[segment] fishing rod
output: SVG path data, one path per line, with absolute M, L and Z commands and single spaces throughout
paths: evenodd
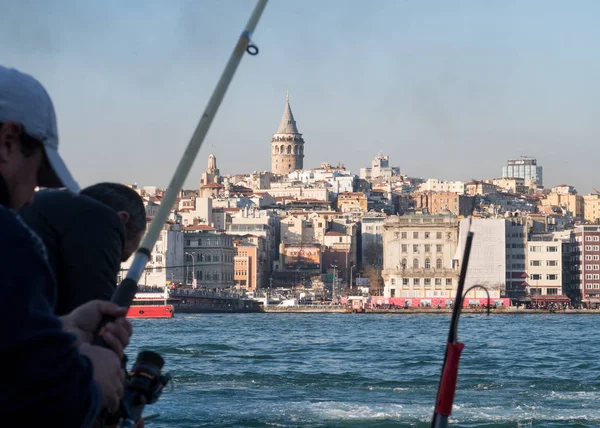
M 473 238 L 473 232 L 470 230 L 467 234 L 462 263 L 451 321 L 444 360 L 442 367 L 441 377 L 436 400 L 436 405 L 431 424 L 431 428 L 446 428 L 448 425 L 448 419 L 451 413 L 456 387 L 458 372 L 458 368 L 460 355 L 465 345 L 457 341 L 457 332 L 458 322 L 463 303 L 463 293 Z M 489 307 L 489 297 L 488 299 L 488 309 Z
M 459 318 L 462 310 L 464 298 L 473 288 L 482 288 L 487 293 L 487 314 L 490 315 L 490 295 L 488 290 L 483 286 L 476 284 L 464 290 L 468 266 L 474 233 L 469 230 L 467 234 L 458 284 L 448 337 L 444 361 L 442 367 L 441 377 L 436 400 L 436 405 L 432 419 L 431 428 L 444 428 L 448 427 L 448 420 L 451 413 L 456 387 L 460 354 L 466 345 L 457 341 L 457 331 Z
M 234 48 L 201 118 L 176 169 L 158 210 L 135 254 L 133 261 L 124 280 L 120 283 L 112 297 L 111 301 L 122 307 L 130 307 L 138 288 L 138 282 L 151 255 L 151 251 L 169 216 L 171 210 L 196 158 L 214 118 L 245 52 L 251 55 L 258 55 L 258 46 L 251 43 L 251 37 L 266 6 L 268 0 L 258 0 L 250 17 Z M 125 390 L 118 415 L 123 427 L 132 427 L 140 417 L 145 404 L 150 404 L 158 399 L 158 394 L 169 378 L 159 374 L 164 362 L 158 354 L 148 351 L 139 354 L 134 369 L 126 380 Z M 112 319 L 104 317 L 97 331 Z M 138 380 L 138 387 L 128 388 L 130 378 L 134 384 Z M 98 334 L 96 343 L 103 343 Z
M 112 301 L 127 308 L 131 303 L 137 290 L 137 284 L 151 255 L 151 251 L 161 232 L 186 178 L 204 141 L 206 135 L 244 53 L 247 52 L 252 55 L 258 54 L 258 48 L 250 42 L 250 38 L 268 1 L 266 0 L 259 0 L 229 59 L 218 83 L 211 97 L 196 129 L 177 167 L 157 212 L 135 254 L 134 259 L 129 269 L 126 277 L 121 283 L 113 296 Z

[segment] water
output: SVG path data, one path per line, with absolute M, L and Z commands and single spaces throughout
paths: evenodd
M 170 320 L 134 320 L 134 338 L 127 352 L 131 363 L 140 349 L 149 349 L 160 353 L 166 359 L 165 370 L 173 375 L 172 389 L 167 386 L 158 402 L 146 408 L 145 414 L 160 413 L 160 417 L 146 424 L 153 427 L 429 427 L 435 400 L 449 323 L 449 315 L 303 314 L 181 314 Z M 600 427 L 600 375 L 595 326 L 598 318 L 591 315 L 462 315 L 459 327 L 459 340 L 465 342 L 451 422 L 455 427 Z

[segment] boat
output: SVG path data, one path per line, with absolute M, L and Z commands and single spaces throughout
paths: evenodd
M 170 291 L 168 303 L 173 305 L 177 313 L 254 313 L 263 311 L 263 303 L 259 301 L 230 292 L 214 289 L 188 289 L 178 288 Z
M 137 292 L 129 309 L 127 314 L 127 318 L 173 318 L 175 310 L 173 305 L 169 303 L 169 292 L 167 287 L 142 287 Z

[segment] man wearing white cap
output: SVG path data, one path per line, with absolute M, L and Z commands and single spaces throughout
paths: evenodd
M 91 301 L 60 319 L 53 314 L 56 295 L 56 284 L 47 261 L 45 248 L 41 241 L 17 216 L 16 211 L 32 201 L 36 187 L 65 187 L 76 192 L 80 189 L 59 155 L 56 119 L 52 101 L 43 86 L 32 77 L 16 70 L 0 66 L 0 295 L 2 299 L 2 339 L 0 343 L 0 355 L 10 364 L 3 374 L 3 386 L 0 390 L 0 413 L 6 421 L 13 415 L 21 426 L 39 426 L 49 423 L 63 427 L 84 427 L 95 423 L 102 408 L 115 411 L 122 395 L 124 376 L 120 361 L 131 334 L 131 324 L 125 320 L 126 309 L 105 301 Z M 118 320 L 106 325 L 101 336 L 111 349 L 91 345 L 93 334 L 104 314 Z

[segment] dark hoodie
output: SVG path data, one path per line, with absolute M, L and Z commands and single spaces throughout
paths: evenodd
M 47 250 L 49 263 L 57 282 L 57 293 L 55 313 L 60 316 L 65 315 L 84 303 L 95 299 L 110 300 L 115 291 L 125 240 L 125 228 L 115 210 L 101 202 L 86 196 L 67 191 L 53 189 L 38 191 L 32 204 L 21 209 L 19 214 L 23 220 L 42 240 Z
M 93 377 L 93 369 L 88 358 L 80 354 L 75 346 L 76 337 L 63 331 L 62 322 L 53 312 L 56 295 L 56 285 L 47 261 L 46 249 L 40 240 L 9 207 L 9 195 L 4 181 L 0 175 L 0 295 L 2 299 L 2 337 L 0 341 L 0 354 L 5 364 L 0 391 L 0 414 L 5 422 L 12 419 L 22 426 L 44 426 L 48 424 L 64 427 L 87 427 L 95 421 L 101 409 L 101 393 Z

